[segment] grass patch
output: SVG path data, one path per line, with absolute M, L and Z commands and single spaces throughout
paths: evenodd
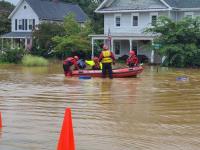
M 25 66 L 47 66 L 48 64 L 48 60 L 44 59 L 46 58 L 35 56 L 30 55 L 27 55 L 23 56 L 22 60 L 22 64 Z

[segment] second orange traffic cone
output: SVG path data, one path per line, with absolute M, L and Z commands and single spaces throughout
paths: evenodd
M 63 119 L 62 129 L 60 135 L 60 137 L 58 143 L 57 150 L 75 150 L 74 138 L 73 131 L 72 120 L 71 113 L 71 109 L 69 108 L 67 108 L 65 112 L 64 121 Z

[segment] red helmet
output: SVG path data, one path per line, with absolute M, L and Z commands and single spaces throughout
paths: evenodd
M 78 60 L 79 60 L 79 57 L 78 56 L 74 56 L 75 59 Z
M 104 50 L 108 50 L 108 46 L 106 45 L 104 45 L 103 48 Z
M 135 55 L 135 51 L 133 50 L 132 50 L 128 53 L 131 55 Z

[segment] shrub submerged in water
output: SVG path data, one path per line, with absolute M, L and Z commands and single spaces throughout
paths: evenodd
M 22 64 L 26 66 L 47 66 L 48 64 L 48 60 L 44 59 L 46 58 L 36 56 L 28 55 L 24 55 L 24 57 L 22 59 Z

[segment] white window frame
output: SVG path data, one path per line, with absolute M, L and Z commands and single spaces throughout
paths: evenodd
M 117 41 L 114 41 L 114 53 L 116 56 L 120 56 L 121 54 L 121 47 L 122 45 L 120 40 L 115 40 Z M 118 43 L 119 43 L 120 46 L 119 53 L 120 54 L 116 54 L 115 51 L 116 45 L 115 44 Z
M 152 12 L 154 13 L 150 13 L 150 26 L 154 26 L 152 24 L 152 18 L 153 16 L 157 16 L 157 20 L 158 18 L 158 12 Z
M 28 19 L 28 30 L 33 30 L 33 19 Z M 31 27 L 31 28 L 30 29 L 30 27 Z
M 23 23 L 22 19 L 18 19 L 18 30 L 23 30 Z
M 193 19 L 194 17 L 194 12 L 184 12 L 184 17 L 192 16 Z
M 131 16 L 131 26 L 135 28 L 138 27 L 139 27 L 139 17 L 139 13 L 132 13 Z M 138 17 L 138 19 L 137 26 L 134 26 L 133 23 L 133 17 L 136 16 Z
M 115 14 L 114 17 L 114 27 L 119 28 L 122 26 L 122 17 L 121 16 L 123 15 L 119 14 Z M 116 19 L 117 17 L 120 17 L 120 26 L 117 26 L 117 25 L 116 22 L 117 24 Z

